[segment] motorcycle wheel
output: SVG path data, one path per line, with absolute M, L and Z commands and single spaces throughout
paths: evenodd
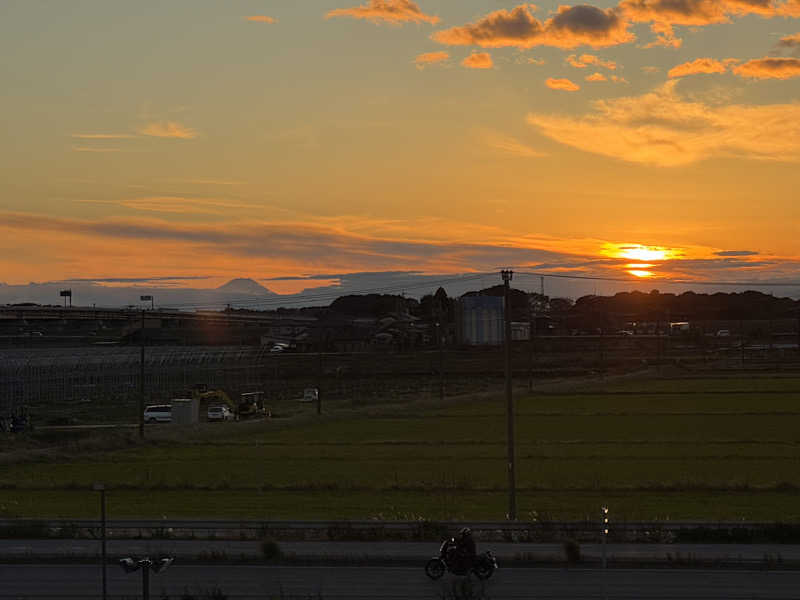
M 478 579 L 482 580 L 486 580 L 490 578 L 494 572 L 495 568 L 491 561 L 484 558 L 479 560 L 473 569 L 473 571 Z
M 446 567 L 443 561 L 437 558 L 432 558 L 434 559 L 429 560 L 425 567 L 425 572 L 428 577 L 433 580 L 438 580 L 444 575 L 446 571 Z

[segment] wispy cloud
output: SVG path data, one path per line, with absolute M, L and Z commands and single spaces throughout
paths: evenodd
M 245 19 L 250 22 L 264 23 L 269 24 L 273 24 L 277 23 L 277 19 L 266 15 L 254 15 L 250 16 L 246 16 Z
M 162 138 L 187 139 L 192 139 L 198 136 L 197 131 L 174 121 L 160 121 L 158 122 L 152 122 L 139 129 L 139 133 L 146 136 Z
M 494 65 L 491 55 L 485 52 L 479 53 L 476 52 L 466 57 L 461 63 L 463 67 L 474 69 L 492 69 Z
M 72 138 L 81 139 L 97 139 L 101 140 L 116 139 L 129 139 L 139 137 L 133 134 L 121 133 L 78 133 L 70 135 Z
M 196 185 L 234 186 L 243 185 L 247 183 L 246 181 L 226 179 L 206 178 L 171 178 L 171 179 L 164 180 L 171 183 L 182 183 Z
M 580 86 L 568 79 L 564 78 L 549 78 L 545 81 L 545 85 L 550 88 L 555 90 L 568 91 L 572 92 L 580 90 Z
M 100 153 L 108 153 L 119 152 L 122 150 L 118 148 L 98 147 L 72 146 L 71 150 L 77 152 Z
M 796 48 L 800 48 L 800 32 L 789 36 L 782 37 L 776 45 L 777 48 L 781 48 L 785 49 L 788 48 L 792 49 Z
M 592 74 L 585 77 L 585 80 L 589 82 L 604 82 L 608 80 L 604 74 L 596 72 Z
M 503 9 L 495 11 L 472 23 L 440 31 L 433 34 L 432 38 L 440 43 L 448 45 L 474 45 L 489 48 L 507 47 L 528 48 L 536 46 L 552 46 L 562 48 L 572 48 L 582 45 L 597 47 L 613 46 L 633 41 L 636 37 L 628 31 L 628 24 L 619 15 L 616 9 L 602 9 L 588 5 L 560 6 L 556 14 L 544 21 L 540 21 L 531 12 L 533 5 L 523 4 L 511 10 Z
M 80 203 L 112 205 L 142 211 L 162 213 L 185 214 L 202 214 L 221 215 L 230 214 L 231 209 L 258 209 L 258 206 L 240 202 L 223 199 L 175 196 L 150 196 L 116 200 L 88 200 L 82 199 L 74 201 Z
M 576 68 L 585 68 L 591 65 L 595 66 L 603 67 L 613 71 L 617 68 L 617 64 L 613 61 L 601 59 L 600 57 L 589 54 L 583 54 L 579 56 L 572 54 L 565 59 L 568 64 Z
M 670 69 L 668 73 L 668 77 L 673 78 L 696 74 L 726 73 L 729 60 L 725 62 L 710 58 L 698 58 L 691 61 L 680 64 Z
M 523 158 L 532 158 L 546 156 L 546 154 L 538 151 L 523 143 L 511 136 L 505 135 L 495 131 L 487 130 L 482 133 L 482 138 L 485 144 L 490 148 L 502 154 L 512 156 Z
M 585 151 L 633 162 L 667 167 L 683 165 L 714 157 L 735 157 L 792 162 L 800 162 L 800 103 L 753 105 L 732 104 L 716 107 L 699 101 L 688 101 L 678 95 L 675 89 L 676 80 L 671 80 L 645 95 L 594 101 L 592 112 L 580 117 L 534 113 L 528 114 L 528 122 L 544 135 L 559 142 Z
M 539 59 L 532 57 L 520 57 L 516 62 L 520 64 L 530 64 L 540 66 L 546 64 L 546 61 L 543 59 Z
M 415 64 L 418 69 L 423 69 L 427 66 L 434 64 L 441 63 L 448 60 L 450 56 L 448 52 L 439 51 L 437 52 L 432 52 L 420 54 L 415 57 Z
M 421 10 L 417 3 L 411 0 L 370 0 L 365 4 L 350 8 L 333 9 L 326 14 L 326 18 L 345 17 L 368 20 L 377 23 L 386 23 L 397 25 L 408 22 L 437 24 L 440 20 L 438 16 L 426 14 Z

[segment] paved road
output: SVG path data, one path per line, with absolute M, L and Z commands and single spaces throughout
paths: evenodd
M 509 599 L 596 599 L 605 598 L 625 600 L 779 600 L 797 600 L 800 587 L 800 571 L 784 571 L 631 570 L 621 569 L 605 572 L 594 569 L 502 569 L 484 586 L 473 580 L 449 577 L 437 582 L 428 581 L 421 568 L 399 567 L 329 567 L 185 566 L 175 565 L 167 571 L 152 578 L 152 598 L 160 600 L 165 593 L 177 600 L 186 590 L 201 595 L 217 586 L 231 599 L 304 599 L 327 600 L 434 599 L 461 598 L 502 600 Z M 1 565 L 0 570 L 0 598 L 19 600 L 56 600 L 70 597 L 92 600 L 100 596 L 100 568 L 83 565 Z M 109 599 L 136 598 L 141 589 L 139 573 L 125 574 L 118 568 L 109 570 Z
M 800 561 L 800 545 L 774 544 L 608 544 L 606 549 L 609 560 L 667 561 L 668 555 L 673 559 L 723 560 L 727 562 L 762 563 L 766 557 L 788 561 Z M 281 549 L 288 554 L 303 558 L 327 558 L 334 557 L 418 560 L 423 561 L 437 553 L 438 544 L 429 542 L 280 542 Z M 167 553 L 179 558 L 195 559 L 202 555 L 223 554 L 232 559 L 243 557 L 256 558 L 261 556 L 260 543 L 255 541 L 166 540 L 108 540 L 108 556 L 115 557 Z M 72 539 L 18 540 L 0 540 L 0 558 L 55 557 L 97 557 L 100 553 L 100 541 Z M 491 549 L 501 562 L 521 557 L 542 561 L 560 560 L 564 556 L 561 544 L 481 543 L 480 549 Z M 582 555 L 589 560 L 599 560 L 603 551 L 601 544 L 581 544 Z

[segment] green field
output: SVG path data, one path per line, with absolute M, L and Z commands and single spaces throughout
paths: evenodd
M 60 454 L 20 461 L 5 460 L 0 475 L 0 516 L 53 517 L 95 517 L 96 498 L 87 491 L 96 480 L 109 485 L 110 514 L 120 517 L 319 518 L 358 518 L 503 519 L 506 509 L 505 406 L 501 395 L 482 397 L 449 398 L 446 404 L 388 405 L 361 411 L 328 406 L 330 414 L 318 418 L 311 415 L 262 423 L 206 425 L 180 439 L 167 425 L 156 432 L 157 439 L 143 445 L 124 443 L 122 449 L 68 447 Z M 595 514 L 600 504 L 609 503 L 618 519 L 730 519 L 800 521 L 800 378 L 688 380 L 633 380 L 571 387 L 571 394 L 516 392 L 518 506 L 520 518 L 578 519 Z

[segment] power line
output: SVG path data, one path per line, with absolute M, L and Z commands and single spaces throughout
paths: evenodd
M 618 277 L 567 274 L 559 273 L 531 272 L 515 271 L 515 274 L 537 277 L 546 277 L 567 279 L 620 282 L 631 283 L 645 282 L 655 284 L 660 283 L 674 285 L 730 286 L 776 287 L 800 287 L 800 281 L 796 282 L 761 282 L 743 281 L 739 282 L 733 281 L 684 280 L 678 279 L 657 278 L 637 279 Z

